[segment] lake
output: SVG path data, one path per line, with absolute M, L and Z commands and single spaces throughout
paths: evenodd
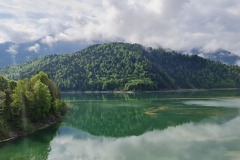
M 57 124 L 48 128 L 26 137 L 19 138 L 12 141 L 0 144 L 0 160 L 29 160 L 42 160 L 46 159 L 53 160 L 138 160 L 154 160 L 158 159 L 169 160 L 240 160 L 240 118 L 239 114 L 240 104 L 240 91 L 236 90 L 234 91 L 212 91 L 188 92 L 138 93 L 119 94 L 107 93 L 103 94 L 65 93 L 61 95 L 69 107 L 69 111 L 64 119 Z

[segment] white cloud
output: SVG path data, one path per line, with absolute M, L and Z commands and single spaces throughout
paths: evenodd
M 5 41 L 12 41 L 17 43 L 35 40 L 43 38 L 42 42 L 51 45 L 58 41 L 71 41 L 80 40 L 85 41 L 100 40 L 114 41 L 120 39 L 127 42 L 138 43 L 149 46 L 161 46 L 174 49 L 182 49 L 196 47 L 203 47 L 210 50 L 218 48 L 223 48 L 231 51 L 240 54 L 240 24 L 239 17 L 240 3 L 236 0 L 214 0 L 210 1 L 206 0 L 136 0 L 101 0 L 97 1 L 89 0 L 71 0 L 67 1 L 61 0 L 57 2 L 53 0 L 38 1 L 36 0 L 31 1 L 23 0 L 11 0 L 13 1 L 0 2 L 0 30 L 6 34 Z M 5 18 L 1 19 L 1 13 L 12 15 L 9 19 Z
M 35 44 L 32 46 L 28 47 L 28 51 L 37 53 L 37 51 L 38 53 L 40 49 L 40 45 L 36 43 L 37 44 Z
M 13 55 L 19 54 L 18 53 L 17 48 L 18 50 L 19 45 L 15 44 L 13 45 L 12 45 L 5 51 L 7 52 Z
M 56 40 L 52 37 L 50 36 L 46 36 L 44 39 L 43 38 L 41 42 L 48 45 L 48 46 L 52 46 L 54 42 L 55 44 Z

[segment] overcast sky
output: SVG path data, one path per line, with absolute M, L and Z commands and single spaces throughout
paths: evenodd
M 203 47 L 207 50 L 213 50 L 217 48 L 223 48 L 236 53 L 240 54 L 240 0 L 6 0 L 8 1 L 0 0 L 0 43 L 11 41 L 9 42 L 22 43 L 41 39 L 41 43 L 51 45 L 58 41 L 91 41 L 95 40 L 106 41 L 121 41 L 142 44 L 146 46 L 160 47 L 175 49 L 187 49 L 195 47 Z M 36 49 L 33 46 L 32 50 Z

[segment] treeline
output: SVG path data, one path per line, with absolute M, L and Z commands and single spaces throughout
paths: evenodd
M 60 93 L 57 87 L 45 72 L 40 72 L 29 79 L 27 78 L 22 80 L 14 81 L 9 80 L 0 75 L 0 140 L 6 138 L 11 137 L 10 133 L 21 134 L 27 133 L 33 131 L 37 128 L 39 124 L 49 123 L 49 121 L 54 121 L 58 119 L 65 111 L 66 107 L 65 103 L 60 100 Z
M 134 90 L 156 90 L 200 88 L 231 88 L 240 87 L 240 68 L 236 66 L 228 66 L 219 62 L 215 62 L 196 56 L 183 55 L 172 51 L 168 51 L 161 49 L 146 48 L 138 44 L 118 43 L 107 43 L 109 44 L 94 45 L 76 53 L 65 55 L 51 55 L 24 64 L 3 68 L 0 72 L 10 78 L 15 79 L 33 76 L 37 71 L 41 70 L 49 74 L 57 84 L 60 90 L 67 91 L 76 90 L 74 91 L 97 90 Z

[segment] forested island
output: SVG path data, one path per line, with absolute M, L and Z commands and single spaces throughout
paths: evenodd
M 39 72 L 39 73 L 31 77 L 30 79 L 26 78 L 25 79 L 16 81 L 10 80 L 0 75 L 0 141 L 13 138 L 33 132 L 39 129 L 55 123 L 56 121 L 60 119 L 62 115 L 66 112 L 66 106 L 64 102 L 60 100 L 60 93 L 55 83 L 51 80 L 47 74 L 43 72 Z
M 10 79 L 16 79 L 30 77 L 38 71 L 43 71 L 50 75 L 59 87 L 61 91 L 153 91 L 175 89 L 200 89 L 223 88 L 240 88 L 240 67 L 227 65 L 202 58 L 196 55 L 191 56 L 178 53 L 177 52 L 160 48 L 156 49 L 150 47 L 148 48 L 138 44 L 120 43 L 108 43 L 104 44 L 94 45 L 75 53 L 64 55 L 51 55 L 40 58 L 36 60 L 18 65 L 6 67 L 0 70 L 0 73 L 5 75 Z

